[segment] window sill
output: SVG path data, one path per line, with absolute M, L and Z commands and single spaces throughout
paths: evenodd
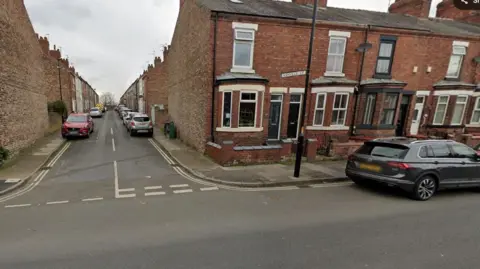
M 309 130 L 317 130 L 321 131 L 336 130 L 349 130 L 349 127 L 347 126 L 307 126 L 306 129 Z
M 391 74 L 374 74 L 373 78 L 378 79 L 392 79 L 392 78 Z
M 235 68 L 235 67 L 231 69 L 230 72 L 235 73 L 247 73 L 251 74 L 255 73 L 255 70 L 248 68 Z
M 234 128 L 222 127 L 218 127 L 217 126 L 216 131 L 221 132 L 261 132 L 263 131 L 263 127 L 258 128 L 252 127 L 244 127 Z
M 332 72 L 328 72 L 328 71 L 324 73 L 324 76 L 327 77 L 345 77 L 345 74 L 344 73 Z
M 480 128 L 480 123 L 475 123 L 477 124 L 469 124 L 465 125 L 465 127 L 469 127 Z

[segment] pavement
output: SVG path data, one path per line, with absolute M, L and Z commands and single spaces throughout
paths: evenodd
M 278 268 L 326 268 L 345 269 L 358 268 L 391 269 L 415 268 L 430 269 L 469 269 L 479 267 L 480 215 L 475 213 L 480 205 L 479 192 L 460 190 L 442 192 L 427 202 L 411 201 L 399 190 L 383 187 L 359 187 L 347 182 L 302 187 L 254 188 L 225 188 L 220 185 L 205 185 L 189 174 L 153 141 L 146 137 L 129 137 L 115 113 L 110 112 L 102 119 L 95 119 L 95 133 L 88 139 L 72 140 L 52 156 L 47 169 L 42 169 L 21 189 L 0 198 L 0 269 L 84 269 L 167 268 L 171 269 Z
M 293 177 L 294 169 L 294 162 L 260 165 L 223 167 L 217 164 L 204 155 L 182 143 L 180 140 L 167 138 L 159 128 L 155 133 L 154 138 L 168 154 L 186 170 L 191 174 L 201 180 L 225 186 L 244 187 L 248 188 L 263 187 L 298 186 L 305 186 L 328 183 L 348 181 L 344 171 L 346 165 L 346 161 L 338 161 L 323 159 L 310 163 L 302 161 L 300 177 L 297 178 Z
M 60 148 L 64 145 L 64 141 L 58 131 L 57 132 L 38 140 L 35 144 L 28 148 L 23 150 L 9 163 L 7 163 L 5 167 L 0 168 L 0 195 L 13 191 L 27 182 L 35 172 L 45 166 L 52 155 Z

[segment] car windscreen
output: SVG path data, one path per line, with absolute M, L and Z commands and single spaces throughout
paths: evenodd
M 97 108 L 91 108 L 90 112 L 91 111 L 99 111 L 99 109 Z
M 140 117 L 135 117 L 132 119 L 136 122 L 148 122 L 150 120 L 149 117 L 142 116 Z
M 86 122 L 87 120 L 86 116 L 76 115 L 72 115 L 68 117 L 66 121 L 69 122 Z
M 367 142 L 358 149 L 356 153 L 361 154 L 379 157 L 383 157 L 395 159 L 403 159 L 408 152 L 409 148 L 403 145 L 383 143 L 371 143 Z

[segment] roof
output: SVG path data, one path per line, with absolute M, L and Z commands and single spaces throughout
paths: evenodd
M 429 18 L 419 18 L 407 15 L 363 10 L 358 10 L 330 7 L 325 8 L 320 8 L 317 13 L 317 20 L 355 24 L 367 25 L 415 30 L 458 36 L 466 35 L 475 36 L 480 36 L 480 24 L 466 23 L 447 19 Z M 243 3 L 234 3 L 229 0 L 197 0 L 198 4 L 213 11 L 240 14 L 259 16 L 281 18 L 294 20 L 299 19 L 311 19 L 313 7 L 308 5 L 300 5 L 290 2 L 286 2 L 271 0 L 242 0 Z
M 237 80 L 254 80 L 263 81 L 267 81 L 269 80 L 257 74 L 245 73 L 236 73 L 226 72 L 221 75 L 217 76 L 216 79 L 219 82 Z

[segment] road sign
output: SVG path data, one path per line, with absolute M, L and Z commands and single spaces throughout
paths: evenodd
M 281 76 L 281 78 L 284 78 L 296 76 L 301 76 L 306 75 L 306 71 L 304 70 L 302 71 L 298 71 L 282 73 Z

